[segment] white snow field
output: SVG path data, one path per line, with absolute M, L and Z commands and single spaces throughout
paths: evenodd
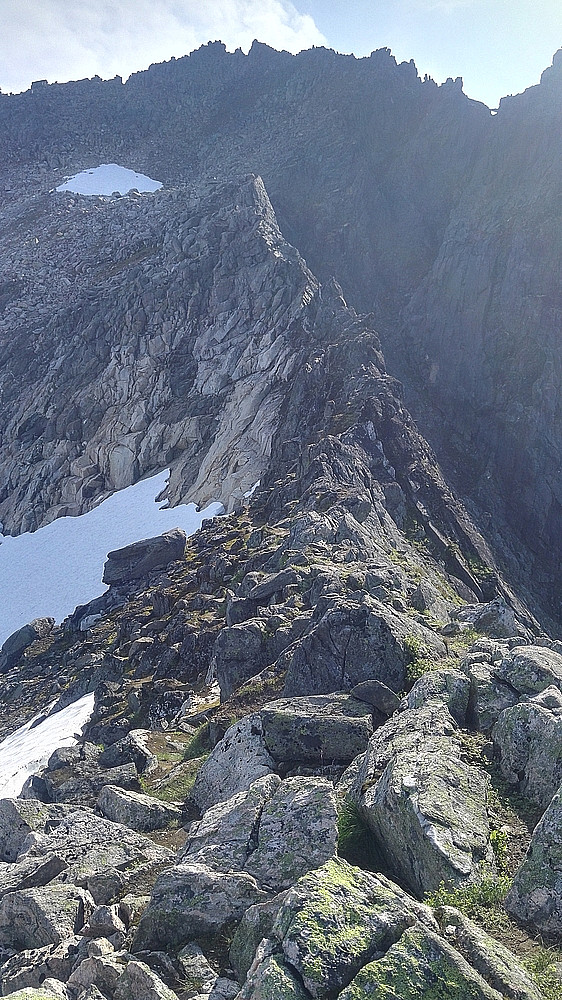
M 15 536 L 0 536 L 0 645 L 16 629 L 38 617 L 52 616 L 58 622 L 74 611 L 77 605 L 86 603 L 107 590 L 101 582 L 103 567 L 108 552 L 139 540 L 158 535 L 174 527 L 181 527 L 189 536 L 199 528 L 203 519 L 224 513 L 221 503 L 212 503 L 204 510 L 198 511 L 193 503 L 170 507 L 154 502 L 168 480 L 169 470 L 165 470 L 155 476 L 137 483 L 112 495 L 91 511 L 76 517 L 61 517 L 35 532 Z
M 114 192 L 118 192 L 123 195 L 134 188 L 141 192 L 153 192 L 163 187 L 162 183 L 152 179 L 147 176 L 116 164 L 102 164 L 95 168 L 83 171 L 66 179 L 64 183 L 55 188 L 58 192 L 69 191 L 77 194 L 94 196 L 95 195 L 111 196 Z
M 55 749 L 75 745 L 77 736 L 92 714 L 94 703 L 94 694 L 90 693 L 58 712 L 38 723 L 45 713 L 40 713 L 0 743 L 0 798 L 17 797 L 21 791 L 27 778 L 44 766 Z

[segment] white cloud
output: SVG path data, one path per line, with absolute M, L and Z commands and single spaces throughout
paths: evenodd
M 83 78 L 98 74 L 106 79 L 118 74 L 126 78 L 129 74 L 150 64 L 186 54 L 207 41 L 221 39 L 231 51 L 240 45 L 246 52 L 254 38 L 278 48 L 293 52 L 327 42 L 310 15 L 301 15 L 289 0 L 91 0 L 0 0 L 0 85 L 5 92 L 27 89 L 32 80 L 47 78 L 49 82 Z

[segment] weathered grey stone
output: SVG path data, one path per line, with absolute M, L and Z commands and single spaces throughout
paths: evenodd
M 10 670 L 16 665 L 27 648 L 37 639 L 44 638 L 52 632 L 55 622 L 55 618 L 38 618 L 14 632 L 7 638 L 0 649 L 0 674 L 5 673 Z
M 111 785 L 105 785 L 98 796 L 96 805 L 99 812 L 106 818 L 140 832 L 148 832 L 166 827 L 173 823 L 178 823 L 181 818 L 181 810 L 177 807 L 147 795 L 130 791 Z
M 334 860 L 301 878 L 287 894 L 274 925 L 273 938 L 279 941 L 286 960 L 298 973 L 304 985 L 314 998 L 336 996 L 353 978 L 362 966 L 419 919 L 429 928 L 438 929 L 430 910 L 416 901 L 382 875 L 366 873 L 340 860 Z
M 375 733 L 370 742 L 352 792 L 362 817 L 372 832 L 391 870 L 417 894 L 435 890 L 442 881 L 462 884 L 478 878 L 480 865 L 484 860 L 493 867 L 493 856 L 489 842 L 489 826 L 486 808 L 488 775 L 463 761 L 455 734 L 455 725 L 446 708 L 439 702 L 428 702 L 425 707 L 396 715 Z
M 0 897 L 7 893 L 21 889 L 43 886 L 49 883 L 67 867 L 66 862 L 55 854 L 48 854 L 42 858 L 38 859 L 32 858 L 25 858 L 18 862 L 12 864 L 0 862 Z
M 477 972 L 502 996 L 515 1000 L 541 1000 L 542 995 L 533 979 L 518 963 L 514 954 L 479 927 L 465 915 L 454 907 L 440 907 L 437 915 L 444 934 L 447 938 Z
M 527 631 L 518 621 L 512 608 L 508 606 L 503 598 L 499 597 L 487 604 L 465 605 L 455 610 L 452 614 L 453 619 L 469 626 L 476 631 L 487 635 L 493 638 L 508 638 L 514 636 L 527 636 Z
M 111 956 L 102 956 L 98 957 L 90 957 L 85 959 L 77 965 L 67 980 L 67 984 L 70 990 L 80 992 L 92 986 L 96 986 L 104 996 L 112 996 L 118 981 L 123 973 L 123 964 Z
M 27 987 L 39 987 L 47 977 L 54 977 L 59 980 L 66 981 L 72 970 L 78 955 L 80 938 L 75 936 L 57 944 L 34 949 L 24 949 L 4 963 L 1 970 L 2 988 L 2 995 L 8 995 L 17 990 Z
M 506 681 L 499 678 L 497 666 L 481 659 L 475 660 L 468 655 L 461 663 L 461 668 L 470 680 L 470 691 L 469 710 L 471 724 L 478 730 L 485 733 L 489 733 L 502 712 L 516 703 L 518 699 L 518 694 Z
M 126 927 L 119 914 L 119 907 L 117 904 L 109 905 L 105 904 L 96 906 L 85 923 L 81 932 L 84 936 L 94 938 L 111 938 L 116 932 L 125 933 Z
M 562 932 L 562 789 L 559 789 L 535 829 L 524 861 L 514 878 L 512 887 L 505 900 L 505 907 L 510 914 L 530 927 L 534 933 L 539 933 L 547 939 L 556 939 Z
M 405 640 L 414 634 L 436 660 L 445 655 L 445 648 L 442 642 L 433 632 L 369 597 L 361 604 L 340 601 L 327 610 L 304 638 L 279 658 L 279 666 L 287 671 L 284 692 L 285 696 L 294 696 L 327 693 L 344 690 L 348 691 L 360 681 L 376 678 L 398 693 L 404 687 L 405 669 L 409 659 Z
M 373 731 L 372 711 L 368 705 L 346 694 L 330 694 L 306 697 L 282 699 L 268 704 L 260 712 L 265 743 L 270 754 L 277 762 L 292 761 L 312 763 L 347 763 L 364 750 Z
M 10 994 L 12 1000 L 61 1000 L 61 993 L 43 985 L 38 987 L 26 987 Z
M 83 927 L 93 907 L 93 900 L 89 893 L 84 890 L 68 884 L 52 884 L 45 887 L 23 890 L 6 894 L 0 902 L 0 943 L 8 947 L 32 949 L 59 943 L 71 937 Z
M 104 567 L 103 582 L 109 585 L 116 585 L 125 584 L 146 576 L 154 570 L 167 566 L 170 562 L 182 559 L 185 553 L 186 535 L 180 528 L 174 528 L 158 536 L 133 543 L 123 548 L 109 552 L 107 561 Z
M 230 798 L 211 807 L 205 812 L 200 822 L 192 824 L 186 842 L 179 855 L 181 860 L 197 861 L 223 871 L 234 871 L 243 869 L 251 852 L 257 848 L 258 827 L 264 806 L 280 784 L 280 778 L 276 775 L 270 774 L 256 780 L 246 792 L 240 792 Z
M 386 993 L 401 1000 L 416 1000 L 437 995 L 444 1000 L 502 1000 L 502 995 L 490 986 L 451 945 L 427 928 L 418 924 L 405 930 L 397 942 L 392 944 L 382 957 L 366 965 L 340 995 L 340 1000 L 363 1000 Z
M 33 799 L 19 799 L 5 798 L 0 800 L 0 858 L 5 862 L 15 862 L 27 836 L 31 832 L 44 833 L 47 826 L 51 829 L 69 815 L 76 813 L 76 807 L 56 804 L 46 804 Z
M 101 875 L 104 880 L 114 871 L 114 890 L 121 888 L 129 881 L 134 882 L 135 874 L 142 871 L 148 876 L 149 872 L 157 873 L 174 858 L 172 852 L 124 826 L 99 817 L 85 810 L 71 812 L 52 832 L 43 835 L 28 846 L 27 857 L 42 857 L 53 852 L 68 864 L 68 878 L 84 885 L 92 877 Z M 97 897 L 96 902 L 108 902 L 106 898 Z
M 492 732 L 493 741 L 500 760 L 502 772 L 509 782 L 516 785 L 521 793 L 529 798 L 544 810 L 562 782 L 562 692 L 554 685 L 532 698 L 505 710 L 500 716 Z
M 184 862 L 173 869 L 160 875 L 154 887 L 150 903 L 142 916 L 134 942 L 134 950 L 166 948 L 177 948 L 191 941 L 207 940 L 236 924 L 248 907 L 265 899 L 267 894 L 260 890 L 255 880 L 246 873 L 231 873 L 215 872 L 201 864 Z
M 398 695 L 384 684 L 383 682 L 375 679 L 370 679 L 359 683 L 352 688 L 350 692 L 351 696 L 372 706 L 384 715 L 390 716 L 398 709 L 400 702 Z
M 335 855 L 337 846 L 337 815 L 333 787 L 326 779 L 310 777 L 292 777 L 284 780 L 264 806 L 259 824 L 257 848 L 248 858 L 244 869 L 255 877 L 258 883 L 276 890 L 287 888 L 299 877 L 309 870 L 320 866 Z
M 290 968 L 283 960 L 281 956 L 273 955 L 267 957 L 253 969 L 238 996 L 237 1000 L 291 1000 L 309 1000 L 309 994 L 302 986 L 296 978 Z
M 537 694 L 552 685 L 562 688 L 562 655 L 557 652 L 546 647 L 529 645 L 513 647 L 509 655 L 504 657 L 497 669 L 498 678 L 505 681 L 521 695 L 532 695 Z
M 409 708 L 420 708 L 427 702 L 433 699 L 440 701 L 446 706 L 453 717 L 463 727 L 466 723 L 466 718 L 469 705 L 470 687 L 470 680 L 462 671 L 450 667 L 430 671 L 418 679 L 407 696 L 407 704 Z
M 280 908 L 287 894 L 285 890 L 265 902 L 249 907 L 246 911 L 235 932 L 229 952 L 229 960 L 240 982 L 243 982 L 254 959 L 258 946 L 263 939 L 269 938 Z
M 448 619 L 451 608 L 451 604 L 438 594 L 436 590 L 428 580 L 422 579 L 417 586 L 412 595 L 410 600 L 413 607 L 420 612 L 430 612 L 435 619 L 445 621 Z
M 256 618 L 221 630 L 214 644 L 211 670 L 219 685 L 223 701 L 245 682 L 260 672 L 274 657 L 277 647 L 272 641 L 264 620 Z
M 125 970 L 119 979 L 115 988 L 114 996 L 115 1000 L 177 1000 L 176 993 L 167 986 L 157 974 L 144 963 L 136 960 L 129 961 Z
M 188 997 L 192 997 L 198 994 L 209 994 L 218 980 L 218 975 L 208 962 L 201 948 L 196 943 L 192 942 L 180 950 L 177 956 L 177 960 L 181 970 L 182 985 Z
M 190 796 L 202 812 L 218 802 L 226 800 L 238 792 L 247 790 L 254 780 L 273 772 L 275 764 L 266 747 L 263 737 L 262 723 L 259 715 L 251 715 L 232 725 L 199 770 Z

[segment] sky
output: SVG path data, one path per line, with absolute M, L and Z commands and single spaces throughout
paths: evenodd
M 378 48 L 389 47 L 398 61 L 414 59 L 420 75 L 428 74 L 441 83 L 448 77 L 463 77 L 465 94 L 494 108 L 502 96 L 519 92 L 539 81 L 541 71 L 551 64 L 553 54 L 562 44 L 562 3 L 558 0 L 85 0 L 0 0 L 0 87 L 4 93 L 25 90 L 36 79 L 61 82 L 98 75 L 107 78 L 128 75 L 153 63 L 184 55 L 210 40 L 221 39 L 230 51 L 240 45 L 246 52 L 254 38 L 293 53 L 316 44 L 363 56 Z

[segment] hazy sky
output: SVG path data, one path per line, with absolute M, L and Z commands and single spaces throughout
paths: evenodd
M 105 78 L 118 74 L 126 78 L 130 73 L 156 62 L 183 55 L 209 40 L 222 39 L 230 50 L 240 46 L 246 51 L 254 37 L 273 46 L 294 52 L 312 45 L 324 45 L 361 56 L 383 46 L 390 47 L 398 61 L 414 59 L 420 74 L 428 73 L 441 83 L 447 76 L 463 76 L 465 93 L 495 108 L 501 96 L 516 93 L 537 82 L 562 42 L 562 0 L 319 0 L 177 0 L 0 0 L 0 86 L 4 92 L 26 90 L 32 80 L 46 78 L 51 82 L 99 75 Z

